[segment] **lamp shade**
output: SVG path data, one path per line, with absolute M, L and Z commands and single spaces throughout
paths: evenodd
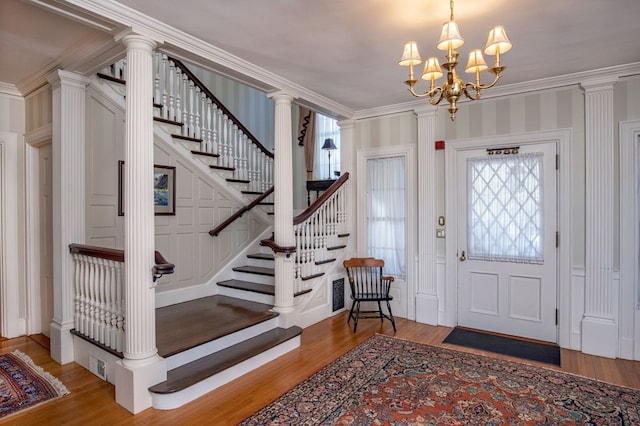
M 325 139 L 324 143 L 321 149 L 326 150 L 333 150 L 337 149 L 336 145 L 334 143 L 333 139 L 329 138 L 328 138 L 326 139 Z
M 469 57 L 468 62 L 465 69 L 465 72 L 470 73 L 474 73 L 483 71 L 489 69 L 483 57 L 480 49 L 475 49 L 469 53 Z
M 496 26 L 490 31 L 485 48 L 484 53 L 490 55 L 496 55 L 496 53 L 504 53 L 510 50 L 512 46 L 511 42 L 508 38 L 505 30 L 503 26 Z
M 409 66 L 421 64 L 422 60 L 417 47 L 417 43 L 414 41 L 410 41 L 405 44 L 402 56 L 400 62 L 399 60 L 399 65 L 404 66 Z
M 453 49 L 460 47 L 464 44 L 464 41 L 460 34 L 457 24 L 453 21 L 448 21 L 443 24 L 441 35 L 437 45 L 437 49 L 447 51 L 449 46 Z
M 429 57 L 426 62 L 425 65 L 422 76 L 421 78 L 425 80 L 434 80 L 439 78 L 443 76 L 437 57 Z

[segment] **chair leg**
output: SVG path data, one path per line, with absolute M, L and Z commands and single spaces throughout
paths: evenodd
M 381 301 L 377 301 L 379 309 L 379 315 L 381 322 L 382 323 L 384 319 L 384 315 L 381 306 Z
M 395 333 L 396 331 L 396 327 L 394 317 L 391 310 L 390 302 L 387 299 L 387 303 L 389 314 L 390 320 L 391 320 L 394 331 Z
M 355 308 L 354 324 L 354 328 L 353 330 L 355 334 L 357 327 L 359 318 L 360 308 L 360 302 L 358 301 L 357 300 Z
M 352 305 L 349 313 L 348 322 L 347 320 L 348 324 L 349 324 L 352 317 L 353 317 L 354 309 L 356 303 L 355 299 L 353 302 L 352 300 Z

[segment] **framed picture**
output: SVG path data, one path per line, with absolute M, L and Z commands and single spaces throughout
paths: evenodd
M 154 205 L 155 215 L 175 215 L 175 167 L 159 165 L 154 165 Z M 124 216 L 124 182 L 125 174 L 124 161 L 120 160 L 118 163 L 118 216 Z

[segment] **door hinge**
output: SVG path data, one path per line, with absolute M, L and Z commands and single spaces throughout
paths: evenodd
M 556 231 L 555 238 L 555 245 L 557 249 L 559 246 L 559 241 L 560 243 L 559 239 L 560 241 L 559 233 L 560 232 Z
M 555 325 L 557 326 L 559 322 L 559 312 L 557 308 L 555 311 Z
M 556 154 L 555 159 L 555 166 L 556 170 L 559 170 L 559 156 L 560 155 Z

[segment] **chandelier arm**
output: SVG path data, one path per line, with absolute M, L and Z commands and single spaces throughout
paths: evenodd
M 431 105 L 437 105 L 441 102 L 444 97 L 444 92 L 439 88 L 436 89 L 440 89 L 439 94 L 439 96 L 437 100 L 434 100 L 433 96 L 431 97 L 430 102 Z
M 421 97 L 425 97 L 430 96 L 428 97 L 432 98 L 438 93 L 440 93 L 440 98 L 442 98 L 442 88 L 440 87 L 435 87 L 426 92 L 422 94 L 416 93 L 412 85 L 410 85 L 408 89 L 413 96 L 421 98 Z
M 497 83 L 501 77 L 501 74 L 496 74 L 496 75 L 493 82 L 487 85 L 479 84 L 478 84 L 471 82 L 465 83 L 466 88 L 467 87 L 471 87 L 478 92 L 481 90 L 488 89 L 494 87 Z

